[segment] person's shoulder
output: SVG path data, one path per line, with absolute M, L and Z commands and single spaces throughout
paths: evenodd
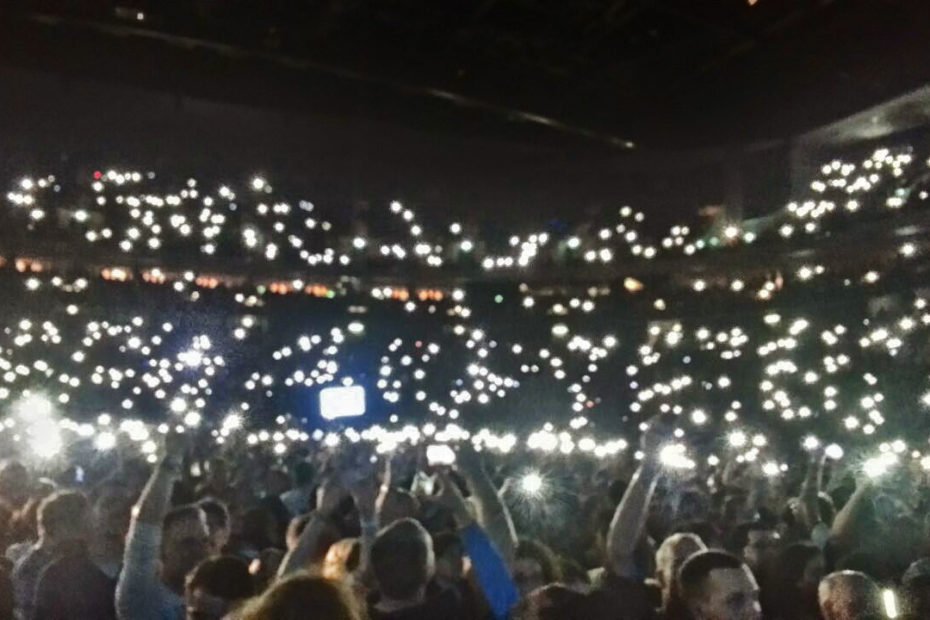
M 12 573 L 14 577 L 19 574 L 32 570 L 48 562 L 47 553 L 36 545 L 32 544 L 25 549 L 14 563 L 13 569 Z

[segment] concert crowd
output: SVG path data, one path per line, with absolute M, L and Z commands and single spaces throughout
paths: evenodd
M 455 222 L 437 226 L 397 202 L 385 205 L 384 217 L 339 223 L 307 201 L 287 202 L 259 175 L 240 189 L 188 179 L 177 189 L 149 174 L 101 170 L 70 190 L 53 175 L 20 177 L 6 196 L 0 335 L 0 533 L 5 554 L 0 575 L 0 619 L 361 619 L 821 619 L 930 618 L 930 477 L 928 363 L 930 327 L 921 229 L 927 165 L 914 147 L 876 150 L 856 163 L 829 161 L 811 184 L 811 195 L 757 222 L 723 223 L 701 234 L 695 224 L 679 224 L 652 239 L 641 212 L 619 205 L 607 219 L 484 239 L 478 226 Z M 363 387 L 368 405 L 361 417 L 331 419 L 319 403 L 321 389 Z M 875 249 L 841 261 L 816 249 L 873 233 Z M 705 259 L 704 272 L 657 275 L 650 266 Z M 553 283 L 538 278 L 545 271 L 586 275 Z M 763 251 L 792 257 L 775 265 L 754 257 Z

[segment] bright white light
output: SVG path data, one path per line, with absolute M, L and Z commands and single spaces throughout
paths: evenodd
M 456 461 L 456 454 L 450 446 L 443 444 L 429 445 L 426 450 L 426 455 L 429 466 L 452 466 Z
M 842 459 L 844 455 L 844 451 L 840 445 L 836 444 L 831 444 L 825 449 L 825 453 L 827 457 L 833 460 L 838 460 Z
M 863 464 L 863 472 L 870 478 L 875 479 L 880 477 L 887 473 L 890 468 L 897 463 L 896 457 L 888 452 L 880 456 L 869 459 Z
M 820 441 L 814 436 L 812 435 L 806 437 L 803 441 L 803 448 L 809 451 L 816 449 L 820 445 Z
M 106 451 L 110 450 L 116 446 L 116 436 L 111 432 L 105 431 L 100 433 L 99 433 L 95 439 L 94 444 L 95 448 L 99 451 Z
M 350 386 L 348 387 L 334 387 L 321 390 L 320 395 L 320 410 L 322 418 L 329 420 L 347 417 L 358 417 L 365 414 L 366 408 L 365 389 L 361 386 Z
M 897 618 L 899 614 L 896 598 L 894 591 L 886 588 L 882 592 L 882 596 L 885 612 L 888 618 Z
M 519 487 L 522 493 L 523 494 L 530 497 L 537 497 L 541 495 L 545 486 L 545 482 L 542 476 L 537 472 L 529 472 L 521 477 Z
M 31 395 L 18 401 L 14 406 L 14 410 L 21 419 L 26 420 L 45 418 L 51 415 L 52 409 L 52 404 L 49 399 L 40 395 Z
M 660 450 L 659 457 L 660 461 L 665 467 L 673 469 L 694 469 L 695 463 L 685 455 L 685 446 L 681 444 L 670 444 L 665 446 Z
M 745 433 L 741 431 L 734 431 L 729 434 L 728 439 L 730 445 L 735 448 L 739 448 L 745 446 L 747 442 L 747 438 Z

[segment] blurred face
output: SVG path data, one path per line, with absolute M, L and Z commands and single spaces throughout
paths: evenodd
M 759 588 L 752 574 L 746 566 L 739 569 L 719 569 L 711 571 L 704 585 L 700 600 L 689 602 L 689 607 L 695 620 L 761 620 L 761 606 L 759 602 Z
M 537 560 L 530 558 L 519 558 L 514 562 L 513 571 L 514 579 L 522 596 L 525 596 L 531 592 L 546 585 L 544 573 L 542 566 Z
M 745 561 L 753 570 L 757 570 L 772 560 L 777 553 L 780 547 L 780 536 L 776 530 L 759 530 L 757 531 L 750 531 L 747 543 L 743 550 L 743 556 Z
M 164 533 L 163 544 L 163 580 L 170 585 L 178 586 L 183 584 L 184 578 L 197 564 L 208 556 L 209 550 L 209 538 L 206 525 L 202 519 L 192 517 L 178 521 Z

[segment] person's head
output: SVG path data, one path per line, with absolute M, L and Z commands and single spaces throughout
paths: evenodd
M 335 524 L 325 523 L 317 538 L 318 542 L 317 547 L 313 550 L 308 558 L 308 569 L 323 562 L 332 546 L 341 540 L 341 532 Z M 286 537 L 286 546 L 288 550 L 292 550 L 296 547 L 301 535 L 313 517 L 308 514 L 293 518 L 287 528 Z
M 761 612 L 758 584 L 749 569 L 737 556 L 721 551 L 708 550 L 696 553 L 685 561 L 678 574 L 679 588 L 683 604 L 692 620 L 761 620 Z
M 436 576 L 449 584 L 463 579 L 465 570 L 464 561 L 464 548 L 459 537 L 451 532 L 444 532 L 433 537 L 436 566 Z
M 383 597 L 395 601 L 414 601 L 422 598 L 428 583 L 433 577 L 435 569 L 435 561 L 432 541 L 427 531 L 417 522 L 411 519 L 405 519 L 390 525 L 379 533 L 371 549 L 370 556 L 371 567 L 379 590 Z
M 829 574 L 819 583 L 818 596 L 821 614 L 824 620 L 862 620 L 882 615 L 882 600 L 880 588 L 873 580 L 863 573 L 854 571 L 842 571 Z
M 12 509 L 16 509 L 23 505 L 29 497 L 30 483 L 29 473 L 26 467 L 20 462 L 10 460 L 0 463 L 0 500 L 9 505 Z
M 216 499 L 211 498 L 207 498 L 199 501 L 199 506 L 205 512 L 210 544 L 210 555 L 217 555 L 221 554 L 229 540 L 231 534 L 230 517 L 227 507 L 224 503 Z
M 386 495 L 382 504 L 380 515 L 381 522 L 383 526 L 387 526 L 404 519 L 411 519 L 416 518 L 420 510 L 420 502 L 413 494 L 405 490 L 392 488 Z
M 901 597 L 903 615 L 908 618 L 930 618 L 930 559 L 922 559 L 913 563 L 907 570 L 902 578 L 902 586 Z
M 163 533 L 161 553 L 162 565 L 162 580 L 171 588 L 178 592 L 182 591 L 187 574 L 209 555 L 209 538 L 204 511 L 198 505 L 187 505 L 175 508 L 166 515 L 163 521 Z
M 239 616 L 240 620 L 304 620 L 311 617 L 315 620 L 359 620 L 363 617 L 351 593 L 342 585 L 336 582 L 302 573 L 294 576 L 278 581 L 259 598 L 248 604 Z
M 291 483 L 290 476 L 285 472 L 278 469 L 270 469 L 266 474 L 265 489 L 266 495 L 276 497 L 284 493 L 290 489 Z
M 819 584 L 825 573 L 825 560 L 822 552 L 816 545 L 807 542 L 790 544 L 781 551 L 776 561 L 775 575 L 781 582 L 779 589 L 786 592 L 806 593 L 816 595 Z
M 561 581 L 562 576 L 557 557 L 554 552 L 541 542 L 530 539 L 520 539 L 516 552 L 516 556 L 513 567 L 513 576 L 522 596 L 546 585 Z
M 316 477 L 316 472 L 314 466 L 310 463 L 306 461 L 300 461 L 295 467 L 293 472 L 294 482 L 294 486 L 297 488 L 309 488 L 314 485 Z
M 697 535 L 689 533 L 678 533 L 670 536 L 663 541 L 656 553 L 656 578 L 662 590 L 663 605 L 667 604 L 676 588 L 676 578 L 681 565 L 691 556 L 707 548 L 701 539 Z
M 246 510 L 241 517 L 241 529 L 240 534 L 243 540 L 254 548 L 261 549 L 275 545 L 278 535 L 278 525 L 274 514 L 267 508 L 263 506 L 258 506 Z
M 53 545 L 73 541 L 89 541 L 93 531 L 92 512 L 89 502 L 82 493 L 70 491 L 60 491 L 53 494 L 43 500 L 38 509 L 38 530 L 40 539 L 44 544 Z
M 208 558 L 196 566 L 187 577 L 185 585 L 186 620 L 220 620 L 242 603 L 254 595 L 254 588 L 247 564 L 239 558 L 230 556 Z
M 822 552 L 817 546 L 809 542 L 790 544 L 782 550 L 774 563 L 770 581 L 763 584 L 764 596 L 767 607 L 778 612 L 779 617 L 807 617 L 816 616 L 818 611 L 818 586 L 825 573 L 825 560 Z
M 132 505 L 132 500 L 125 494 L 117 491 L 109 490 L 98 496 L 94 506 L 94 523 L 95 533 L 98 538 L 118 543 L 124 539 L 129 527 Z
M 211 482 L 217 487 L 224 487 L 228 485 L 229 477 L 228 471 L 229 471 L 226 461 L 222 458 L 212 458 L 208 464 L 208 471 Z
M 743 559 L 750 568 L 758 575 L 770 566 L 779 553 L 781 546 L 781 537 L 777 530 L 771 525 L 759 522 L 743 523 L 737 529 L 737 539 L 740 544 L 739 549 Z
M 345 578 L 353 572 L 359 565 L 361 548 L 358 539 L 354 538 L 346 538 L 335 543 L 330 546 L 323 562 L 323 566 L 322 575 L 326 578 L 339 581 Z
M 14 618 L 14 594 L 12 580 L 12 564 L 5 558 L 0 558 L 0 618 Z
M 585 595 L 560 584 L 551 584 L 535 590 L 525 595 L 519 606 L 514 611 L 514 620 L 572 620 L 586 618 L 583 609 L 585 601 Z
M 249 571 L 252 576 L 256 592 L 263 592 L 269 585 L 275 581 L 279 569 L 285 557 L 285 553 L 278 549 L 270 548 L 261 551 L 256 558 L 252 560 L 249 567 Z

